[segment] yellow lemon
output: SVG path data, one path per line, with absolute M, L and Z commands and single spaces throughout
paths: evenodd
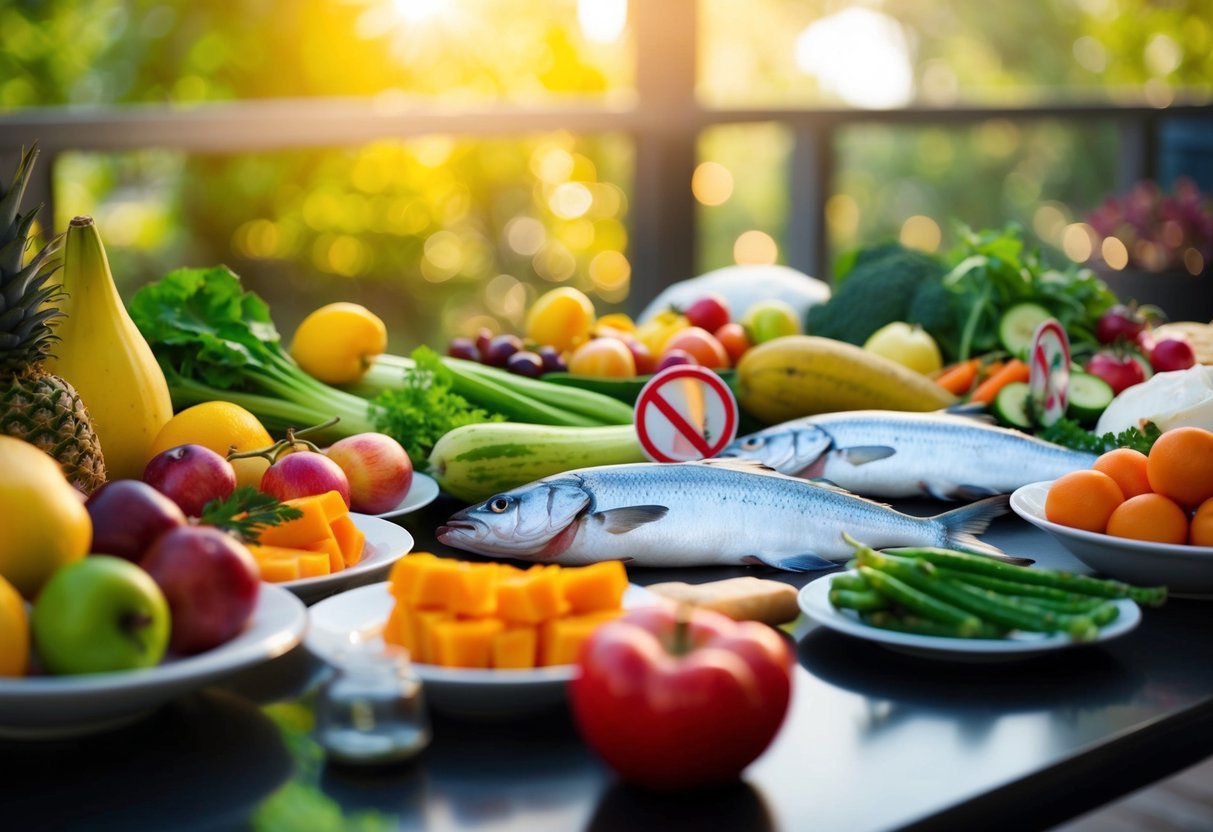
M 49 455 L 32 445 L 16 438 L 0 435 L 0 514 L 0 575 L 25 597 L 32 598 L 55 570 L 82 557 L 88 552 L 92 538 L 92 523 L 83 503 L 83 495 L 69 484 L 60 467 Z
M 372 312 L 361 305 L 345 302 L 339 302 L 322 306 L 305 317 L 295 332 L 290 351 L 292 356 L 304 371 L 322 382 L 335 385 L 349 384 L 359 380 L 377 357 L 387 350 L 387 331 L 384 322 Z
M 591 301 L 583 292 L 571 287 L 560 287 L 549 291 L 537 299 L 528 312 L 525 328 L 526 337 L 540 345 L 549 345 L 562 352 L 572 350 L 589 339 L 590 333 L 595 321 L 595 311 Z
M 29 661 L 29 647 L 30 643 L 28 615 L 23 600 L 11 583 L 0 576 L 0 676 L 22 676 L 27 673 Z
M 269 447 L 274 441 L 259 420 L 248 410 L 231 402 L 211 401 L 192 406 L 176 414 L 160 431 L 153 442 L 149 458 L 171 448 L 186 444 L 198 444 L 225 456 L 233 446 L 240 452 Z M 231 460 L 240 485 L 258 487 L 269 462 L 261 458 Z

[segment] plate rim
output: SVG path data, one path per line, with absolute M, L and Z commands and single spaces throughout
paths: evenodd
M 388 520 L 418 511 L 436 500 L 440 493 L 440 487 L 436 479 L 422 472 L 414 471 L 412 484 L 409 491 L 396 507 L 385 512 L 365 516 Z M 409 501 L 419 482 L 425 484 L 426 495 L 415 505 L 404 507 Z
M 345 583 L 362 575 L 385 567 L 389 567 L 402 557 L 411 552 L 416 542 L 410 532 L 399 525 L 376 515 L 369 515 L 351 512 L 349 515 L 360 531 L 367 532 L 364 526 L 369 525 L 372 529 L 381 528 L 393 535 L 403 535 L 402 541 L 407 540 L 402 551 L 396 554 L 393 548 L 392 553 L 376 559 L 365 559 L 354 565 L 335 573 L 283 582 L 262 582 L 266 584 L 282 588 L 294 593 L 295 591 L 322 590 L 331 587 L 339 587 Z
M 1010 496 L 1010 506 L 1018 516 L 1041 529 L 1062 538 L 1069 538 L 1092 544 L 1135 553 L 1176 557 L 1188 560 L 1200 560 L 1213 559 L 1213 547 L 1136 540 L 1131 538 L 1123 538 L 1066 526 L 1049 521 L 1029 500 L 1048 488 L 1056 480 L 1047 480 L 1026 484 L 1016 489 Z
M 805 585 L 797 594 L 798 606 L 807 617 L 829 629 L 875 642 L 887 647 L 904 648 L 941 653 L 991 656 L 995 655 L 1012 656 L 1098 644 L 1131 632 L 1140 622 L 1142 615 L 1140 606 L 1131 599 L 1116 599 L 1120 614 L 1115 622 L 1101 629 L 1097 638 L 1090 641 L 1076 641 L 1063 634 L 992 639 L 969 639 L 919 635 L 871 627 L 833 608 L 828 599 L 828 587 L 835 577 L 859 575 L 858 570 L 848 570 L 824 576 Z
M 306 605 L 293 593 L 276 585 L 262 583 L 255 614 L 282 616 L 283 622 L 255 641 L 238 642 L 243 632 L 230 641 L 202 653 L 173 659 L 170 663 L 142 669 L 90 674 L 30 676 L 0 679 L 0 699 L 15 701 L 37 696 L 58 699 L 91 695 L 110 695 L 157 685 L 172 685 L 195 679 L 233 672 L 282 655 L 303 641 L 309 624 Z

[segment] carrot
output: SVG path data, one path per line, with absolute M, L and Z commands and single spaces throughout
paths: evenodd
M 1023 360 L 1016 358 L 1011 358 L 999 369 L 991 373 L 971 394 L 969 401 L 989 404 L 1003 387 L 1012 382 L 1028 382 L 1030 374 L 1029 366 Z
M 943 369 L 934 379 L 937 384 L 955 395 L 961 395 L 965 393 L 972 387 L 981 364 L 982 358 L 974 358 L 966 361 L 958 362 Z

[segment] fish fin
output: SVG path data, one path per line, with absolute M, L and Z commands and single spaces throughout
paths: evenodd
M 738 457 L 716 457 L 694 461 L 688 464 L 693 464 L 736 469 L 753 473 L 765 473 L 780 474 L 776 469 L 758 460 Z
M 973 485 L 959 485 L 953 492 L 953 499 L 958 499 L 966 501 L 975 501 L 998 495 L 1000 492 L 991 488 Z
M 611 534 L 622 534 L 633 530 L 645 524 L 657 521 L 665 517 L 669 511 L 668 507 L 655 505 L 642 505 L 617 508 L 591 514 L 590 518 L 601 525 L 605 531 Z
M 745 563 L 760 564 L 785 571 L 798 572 L 817 571 L 836 568 L 841 565 L 813 553 L 809 552 L 795 555 L 751 555 L 744 558 Z
M 946 543 L 956 548 L 980 554 L 1006 555 L 999 548 L 977 539 L 976 535 L 985 531 L 993 519 L 1006 513 L 1009 509 L 1009 495 L 998 495 L 936 515 L 933 519 L 944 525 Z
M 897 453 L 893 447 L 874 445 L 872 446 L 857 446 L 838 449 L 837 453 L 850 465 L 857 466 L 887 458 Z
M 997 419 L 988 410 L 985 404 L 981 403 L 966 402 L 954 405 L 944 409 L 943 412 L 947 414 L 968 418 L 981 423 L 990 424 L 997 424 Z

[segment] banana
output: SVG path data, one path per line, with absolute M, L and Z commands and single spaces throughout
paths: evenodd
M 69 381 L 77 390 L 92 416 L 110 479 L 141 478 L 154 437 L 173 414 L 167 381 L 151 350 L 129 316 L 118 293 L 99 234 L 91 217 L 77 217 L 71 221 L 66 238 L 61 284 L 67 296 L 60 306 L 66 317 L 57 325 L 57 356 L 47 362 L 48 369 Z
M 738 399 L 741 407 L 758 419 L 771 424 L 818 413 L 867 409 L 910 411 L 930 411 L 956 404 L 956 398 L 930 379 L 891 360 L 846 343 L 822 337 L 796 335 L 777 338 L 754 347 L 743 355 L 737 366 Z

